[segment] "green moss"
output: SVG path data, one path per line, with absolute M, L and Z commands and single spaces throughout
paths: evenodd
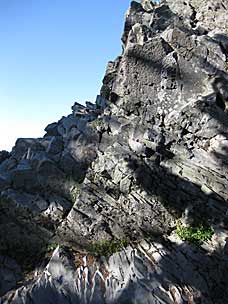
M 177 227 L 176 232 L 180 239 L 186 241 L 200 245 L 200 244 L 211 239 L 214 233 L 214 230 L 210 227 L 202 224 L 199 226 L 194 227 L 190 226 L 184 227 L 179 220 L 177 223 Z
M 108 257 L 124 248 L 128 246 L 129 242 L 125 239 L 121 239 L 123 240 L 103 240 L 99 242 L 96 242 L 92 244 L 89 246 L 89 250 L 91 253 L 92 254 L 96 256 L 103 256 Z

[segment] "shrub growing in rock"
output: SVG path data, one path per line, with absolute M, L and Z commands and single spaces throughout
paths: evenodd
M 201 245 L 203 242 L 208 241 L 211 239 L 214 233 L 214 231 L 211 227 L 205 226 L 202 224 L 199 226 L 194 227 L 188 226 L 184 227 L 179 220 L 177 223 L 177 227 L 176 232 L 180 239 L 188 242 L 198 244 L 196 245 Z
M 102 240 L 102 241 L 91 244 L 89 250 L 93 255 L 101 257 L 102 256 L 108 257 L 124 248 L 128 246 L 128 241 L 125 239 L 121 239 L 123 240 Z

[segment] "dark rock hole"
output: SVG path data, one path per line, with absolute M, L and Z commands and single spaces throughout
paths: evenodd
M 220 93 L 217 93 L 216 100 L 216 105 L 224 111 L 225 111 L 225 103 L 223 98 Z

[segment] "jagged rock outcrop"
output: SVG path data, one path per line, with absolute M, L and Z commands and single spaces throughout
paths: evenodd
M 52 258 L 42 274 L 30 287 L 22 287 L 15 294 L 11 294 L 11 303 L 41 303 L 100 303 L 183 303 L 226 303 L 221 300 L 221 295 L 227 296 L 226 285 L 227 275 L 224 271 L 227 261 L 222 261 L 217 257 L 205 256 L 205 252 L 198 250 L 198 253 L 190 246 L 182 244 L 174 245 L 173 241 L 164 246 L 160 243 L 153 242 L 153 245 L 143 241 L 136 247 L 130 246 L 123 251 L 115 254 L 107 260 L 103 260 L 95 261 L 93 257 L 89 256 L 80 259 L 80 254 L 68 252 L 58 248 L 54 252 Z M 211 280 L 214 276 L 222 283 L 219 287 L 215 285 L 215 281 Z M 20 302 L 20 299 L 25 299 L 25 302 Z
M 0 187 L 2 200 L 0 207 L 3 211 L 0 219 L 1 253 L 17 260 L 18 277 L 22 278 L 22 287 L 18 286 L 15 276 L 0 287 L 3 303 L 183 303 L 226 304 L 228 296 L 227 270 L 228 200 L 228 77 L 227 68 L 228 46 L 228 6 L 225 0 L 208 1 L 198 0 L 166 0 L 157 5 L 149 1 L 132 2 L 128 11 L 122 38 L 123 52 L 115 61 L 109 63 L 100 93 L 95 104 L 87 102 L 85 107 L 76 103 L 72 108 L 73 114 L 47 126 L 45 138 L 35 139 L 19 139 L 10 154 L 0 153 Z M 179 240 L 175 231 L 178 221 L 185 225 L 205 224 L 213 228 L 214 234 L 210 241 L 199 246 Z M 130 245 L 108 258 L 99 258 L 87 253 L 93 243 L 125 239 Z M 39 260 L 50 260 L 46 267 L 42 264 L 30 280 L 23 279 L 23 261 L 17 257 L 18 239 L 22 244 L 22 257 L 25 250 L 32 258 L 33 271 Z M 51 258 L 48 248 L 52 242 L 60 244 L 55 250 Z M 0 270 L 6 277 L 10 270 L 3 266 Z
M 57 228 L 70 211 L 80 190 L 81 184 L 85 177 L 89 165 L 96 157 L 100 134 L 92 123 L 102 111 L 102 99 L 99 95 L 97 105 L 92 107 L 88 103 L 87 107 L 81 105 L 76 102 L 72 108 L 72 114 L 59 120 L 57 123 L 53 123 L 47 126 L 44 138 L 32 139 L 18 139 L 11 153 L 4 151 L 0 153 L 0 189 L 1 193 L 0 200 L 0 250 L 3 255 L 8 255 L 16 260 L 22 266 L 22 270 L 29 268 L 30 269 L 42 258 L 44 258 L 45 253 L 54 241 L 52 240 L 55 234 Z M 3 284 L 3 289 L 15 287 L 17 282 L 13 278 L 12 284 L 0 282 Z M 3 295 L 0 288 L 0 296 Z

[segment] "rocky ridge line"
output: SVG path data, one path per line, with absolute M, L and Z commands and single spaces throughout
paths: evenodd
M 88 103 L 86 107 L 75 104 L 71 115 L 47 127 L 45 137 L 41 139 L 19 139 L 11 154 L 0 153 L 1 222 L 1 251 L 5 254 L 18 248 L 18 244 L 22 242 L 22 252 L 27 251 L 29 257 L 38 254 L 42 257 L 45 253 L 39 248 L 45 248 L 54 240 L 59 244 L 46 267 L 38 269 L 35 276 L 21 287 L 15 289 L 20 274 L 19 266 L 12 261 L 10 267 L 3 265 L 0 269 L 0 276 L 9 278 L 7 283 L 0 286 L 3 303 L 116 303 L 187 303 L 224 304 L 228 300 L 226 244 L 228 234 L 227 207 L 228 190 L 227 183 L 228 120 L 227 116 L 228 88 L 227 60 L 228 52 L 228 35 L 227 2 L 220 0 L 215 1 L 191 0 L 181 1 L 166 0 L 155 6 L 151 1 L 132 2 L 127 14 L 122 38 L 123 52 L 115 61 L 108 64 L 100 94 L 95 105 Z M 177 219 L 184 225 L 192 225 L 203 222 L 214 228 L 215 232 L 211 241 L 199 247 L 179 240 L 175 232 Z M 109 258 L 97 258 L 82 252 L 93 242 L 128 238 L 129 246 L 122 251 L 114 254 Z M 11 273 L 17 268 L 16 276 Z

